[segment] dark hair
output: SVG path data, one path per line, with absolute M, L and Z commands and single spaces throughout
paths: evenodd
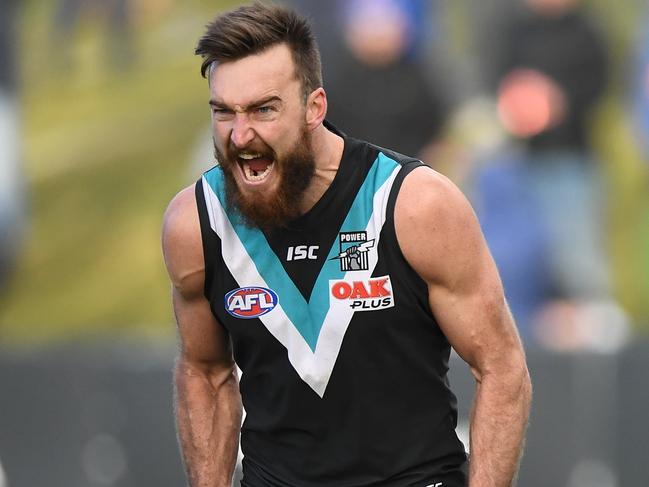
M 295 74 L 301 83 L 305 98 L 314 90 L 322 86 L 322 72 L 320 56 L 316 41 L 308 21 L 292 10 L 275 5 L 256 2 L 251 5 L 241 7 L 217 16 L 207 27 L 205 35 L 199 40 L 195 53 L 203 57 L 201 73 L 205 78 L 214 62 L 234 61 L 263 51 L 278 44 L 286 43 L 290 49 L 295 66 Z

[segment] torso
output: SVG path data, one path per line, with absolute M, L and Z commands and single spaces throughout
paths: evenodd
M 457 417 L 455 402 L 446 378 L 450 346 L 431 313 L 427 298 L 427 287 L 402 256 L 396 239 L 393 217 L 396 196 L 402 179 L 422 163 L 347 137 L 339 171 L 331 185 L 315 206 L 286 229 L 266 234 L 243 226 L 235 213 L 225 209 L 222 171 L 217 167 L 207 172 L 196 187 L 206 263 L 206 294 L 215 316 L 231 335 L 236 362 L 243 373 L 240 384 L 246 414 L 241 440 L 244 457 L 244 484 L 251 487 L 368 486 L 427 486 L 442 482 L 443 487 L 465 486 L 463 467 L 467 457 L 454 431 Z

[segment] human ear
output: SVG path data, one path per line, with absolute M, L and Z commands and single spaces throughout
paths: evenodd
M 308 97 L 306 103 L 306 121 L 307 125 L 310 130 L 314 129 L 322 123 L 325 118 L 327 110 L 327 101 L 326 94 L 323 88 L 321 87 L 313 91 Z

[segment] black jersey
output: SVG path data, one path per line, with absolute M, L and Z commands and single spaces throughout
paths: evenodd
M 393 216 L 396 197 L 403 178 L 422 162 L 344 136 L 344 151 L 338 171 L 330 187 L 312 209 L 283 229 L 266 233 L 243 224 L 240 216 L 225 203 L 223 172 L 218 166 L 205 173 L 196 188 L 206 266 L 205 292 L 215 316 L 231 336 L 235 359 L 242 372 L 240 386 L 246 417 L 241 430 L 245 487 L 348 487 L 377 486 L 458 487 L 466 485 L 464 448 L 455 433 L 457 417 L 456 400 L 448 386 L 447 374 L 450 346 L 430 310 L 426 284 L 407 263 L 397 244 Z

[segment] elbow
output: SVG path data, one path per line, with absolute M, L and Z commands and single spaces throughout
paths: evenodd
M 488 387 L 498 391 L 502 398 L 512 403 L 516 403 L 526 410 L 529 410 L 532 399 L 532 383 L 530 374 L 527 365 L 524 353 L 522 349 L 511 353 L 505 358 L 499 360 L 490 367 L 482 376 L 482 383 Z

